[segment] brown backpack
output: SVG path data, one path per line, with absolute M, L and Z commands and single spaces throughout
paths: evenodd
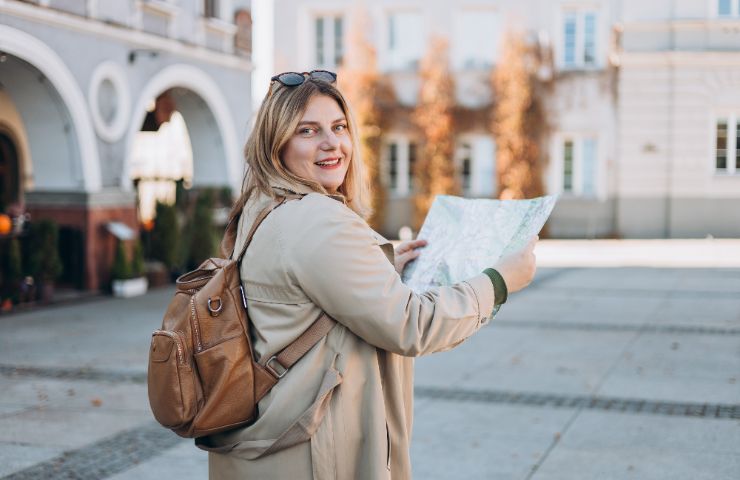
M 287 200 L 280 197 L 257 216 L 238 257 L 229 259 L 211 258 L 202 263 L 198 269 L 183 275 L 176 280 L 177 290 L 165 314 L 161 329 L 154 331 L 149 354 L 148 375 L 148 392 L 151 409 L 157 421 L 182 437 L 195 438 L 250 424 L 257 418 L 257 404 L 287 372 L 289 368 L 314 346 L 336 323 L 324 313 L 296 340 L 271 358 L 263 365 L 255 361 L 252 349 L 246 299 L 241 285 L 239 266 L 257 228 L 268 214 Z

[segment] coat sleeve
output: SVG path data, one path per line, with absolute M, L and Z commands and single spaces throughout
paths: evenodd
M 436 288 L 418 295 L 405 285 L 381 249 L 367 224 L 352 211 L 333 200 L 328 199 L 318 215 L 307 210 L 305 215 L 312 215 L 312 220 L 290 228 L 290 235 L 281 235 L 281 242 L 288 252 L 285 259 L 289 274 L 311 300 L 329 315 L 367 342 L 382 349 L 405 356 L 416 356 L 453 347 L 478 330 L 491 313 L 494 305 L 493 287 L 488 277 L 482 274 L 452 286 Z

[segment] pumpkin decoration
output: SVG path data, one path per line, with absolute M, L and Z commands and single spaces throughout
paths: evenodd
M 0 235 L 6 235 L 10 233 L 12 229 L 12 221 L 9 215 L 5 214 L 0 214 Z

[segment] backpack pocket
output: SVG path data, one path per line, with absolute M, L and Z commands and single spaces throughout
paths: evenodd
M 192 422 L 197 410 L 198 394 L 188 351 L 180 332 L 174 332 L 163 330 L 156 330 L 152 335 L 149 357 L 148 374 L 148 393 L 151 409 L 157 421 L 169 428 L 176 429 Z
M 254 418 L 256 402 L 253 367 L 245 335 L 236 335 L 194 354 L 195 365 L 202 383 L 204 402 L 195 420 L 196 432 L 209 432 L 220 425 L 239 425 Z

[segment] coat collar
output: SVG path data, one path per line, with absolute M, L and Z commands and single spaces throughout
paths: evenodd
M 302 195 L 306 195 L 312 193 L 320 193 L 315 191 L 308 186 L 298 183 L 290 182 L 287 180 L 279 178 L 272 178 L 269 183 L 274 190 L 281 190 L 292 193 Z M 325 195 L 346 205 L 347 205 L 346 197 L 341 194 L 327 194 Z

